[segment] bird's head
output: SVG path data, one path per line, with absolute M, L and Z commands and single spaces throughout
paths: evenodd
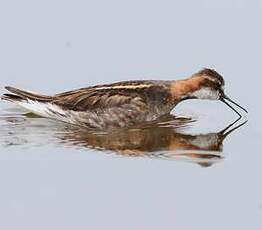
M 225 83 L 224 79 L 219 73 L 212 69 L 210 69 L 206 68 L 196 73 L 190 78 L 188 80 L 184 81 L 186 87 L 184 87 L 185 91 L 184 92 L 185 98 L 183 99 L 200 99 L 215 100 L 219 100 L 226 104 L 228 106 L 233 110 L 240 116 L 242 115 L 234 108 L 228 103 L 228 101 L 240 108 L 246 112 L 248 111 L 242 107 L 227 96 L 226 95 L 224 91 L 225 87 Z

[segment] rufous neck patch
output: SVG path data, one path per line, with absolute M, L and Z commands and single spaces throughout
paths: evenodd
M 180 100 L 184 99 L 189 95 L 196 91 L 196 90 L 200 89 L 200 85 L 203 79 L 204 78 L 200 77 L 196 76 L 185 80 L 178 80 L 171 83 L 171 94 L 173 99 L 176 100 Z

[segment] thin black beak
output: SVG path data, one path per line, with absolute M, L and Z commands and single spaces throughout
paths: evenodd
M 235 105 L 240 108 L 247 113 L 249 112 L 244 108 L 235 102 L 223 93 L 220 98 L 220 100 L 224 103 L 229 107 L 241 117 L 243 116 L 234 108 L 225 100 L 227 100 Z

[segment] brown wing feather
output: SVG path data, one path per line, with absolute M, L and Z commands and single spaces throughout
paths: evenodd
M 84 90 L 78 90 L 61 94 L 55 96 L 53 102 L 54 103 L 66 109 L 77 111 L 84 111 L 117 107 L 122 106 L 125 104 L 135 103 L 136 104 L 145 105 L 145 99 L 140 95 L 136 93 L 130 93 L 123 91 L 111 90 L 113 91 L 107 91 L 91 89 Z
M 53 103 L 62 107 L 66 110 L 69 110 L 78 112 L 77 122 L 85 126 L 92 128 L 124 127 L 135 124 L 142 121 L 146 120 L 149 110 L 147 105 L 146 100 L 143 96 L 136 93 L 132 93 L 124 91 L 110 90 L 106 91 L 100 90 L 86 89 L 88 90 L 79 90 L 64 94 L 56 95 L 51 103 Z

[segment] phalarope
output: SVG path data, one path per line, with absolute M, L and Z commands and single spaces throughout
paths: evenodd
M 128 81 L 83 88 L 58 94 L 51 96 L 46 96 L 33 93 L 22 90 L 9 86 L 5 87 L 10 93 L 4 94 L 1 99 L 15 103 L 38 115 L 62 121 L 73 124 L 84 126 L 88 128 L 105 129 L 119 127 L 129 127 L 144 122 L 153 121 L 164 115 L 169 114 L 174 107 L 182 101 L 189 99 L 199 99 L 220 100 L 232 109 L 241 117 L 241 114 L 226 101 L 229 101 L 246 112 L 248 111 L 242 107 L 225 95 L 224 90 L 225 83 L 223 77 L 214 70 L 205 68 L 185 80 L 163 81 L 151 80 L 141 81 Z

